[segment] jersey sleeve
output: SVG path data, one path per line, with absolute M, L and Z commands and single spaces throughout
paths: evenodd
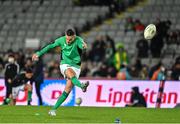
M 84 40 L 83 39 L 79 37 L 78 40 L 78 47 L 81 49 L 85 49 L 83 48 Z
M 59 46 L 61 47 L 61 44 L 62 38 L 60 38 L 56 39 L 53 43 L 51 43 L 42 48 L 40 51 L 36 52 L 37 55 L 40 56 L 46 53 L 51 49 L 56 47 Z

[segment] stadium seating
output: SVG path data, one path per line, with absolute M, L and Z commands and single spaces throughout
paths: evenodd
M 75 27 L 83 34 L 82 37 L 90 44 L 94 41 L 96 36 L 100 35 L 104 35 L 108 34 L 112 38 L 114 39 L 116 43 L 122 42 L 127 50 L 132 60 L 130 63 L 131 65 L 135 59 L 137 53 L 136 50 L 136 43 L 141 36 L 142 32 L 137 32 L 131 31 L 125 32 L 125 25 L 127 17 L 131 17 L 134 19 L 140 19 L 142 23 L 146 25 L 150 23 L 155 23 L 157 16 L 162 20 L 170 19 L 172 21 L 171 30 L 180 29 L 180 0 L 148 0 L 142 3 L 135 7 L 127 9 L 126 11 L 119 14 L 115 14 L 115 16 L 107 20 L 106 17 L 110 12 L 108 6 L 77 6 L 73 5 L 72 0 L 11 0 L 1 0 L 0 3 L 0 45 L 0 52 L 8 51 L 7 50 L 12 48 L 14 52 L 25 47 L 25 38 L 37 38 L 41 40 L 40 45 L 43 46 L 56 37 L 61 36 L 68 24 Z M 162 61 L 166 65 L 172 64 L 174 60 L 170 58 L 175 57 L 180 54 L 179 46 L 173 44 L 171 45 L 165 45 L 163 49 L 164 52 Z M 156 59 L 147 58 L 142 60 L 142 64 L 154 65 L 154 63 L 157 63 Z M 44 61 L 45 63 L 52 59 L 56 59 L 59 58 L 55 55 L 50 55 L 48 54 L 44 56 Z M 98 25 L 94 25 L 99 17 L 103 20 L 102 24 Z M 91 29 L 87 32 L 83 33 L 82 32 L 87 25 L 90 25 Z M 126 5 L 128 7 L 128 0 L 124 0 Z M 166 51 L 167 47 L 170 50 Z
M 91 42 L 94 40 L 90 37 L 95 37 L 98 35 L 102 35 L 107 34 L 114 38 L 115 42 L 122 42 L 125 46 L 126 50 L 127 49 L 130 56 L 131 57 L 135 57 L 136 55 L 136 43 L 137 41 L 141 36 L 143 32 L 137 32 L 129 31 L 131 32 L 124 33 L 125 27 L 125 21 L 127 17 L 131 17 L 134 19 L 140 19 L 142 23 L 146 25 L 155 22 L 157 18 L 161 18 L 159 19 L 164 20 L 170 19 L 172 22 L 171 28 L 172 30 L 176 29 L 180 29 L 180 4 L 179 0 L 148 0 L 147 2 L 142 4 L 137 7 L 132 9 L 131 11 L 127 11 L 119 16 L 117 16 L 111 20 L 107 21 L 107 22 L 102 24 L 98 29 L 94 28 L 94 30 L 90 31 L 88 36 L 87 34 L 86 36 L 90 43 Z M 178 50 L 175 52 L 178 54 L 180 50 L 174 49 L 173 44 L 172 46 L 170 45 L 169 47 L 174 50 Z M 166 61 L 166 65 L 168 61 Z M 166 57 L 165 60 L 167 59 Z
M 8 0 L 6 1 L 0 1 L 0 8 L 1 12 L 0 15 L 1 19 L 0 22 L 0 41 L 1 43 L 5 42 L 7 43 L 3 45 L 2 44 L 0 48 L 1 52 L 8 49 L 13 48 L 13 50 L 18 50 L 19 48 L 23 48 L 24 43 L 26 38 L 37 38 L 41 40 L 41 45 L 44 45 L 43 41 L 48 41 L 59 36 L 61 36 L 68 24 L 77 27 L 80 32 L 84 26 L 85 26 L 87 22 L 92 23 L 95 21 L 98 16 L 105 18 L 106 15 L 109 11 L 107 6 L 93 6 L 83 7 L 73 6 L 72 1 L 73 0 L 68 0 L 64 1 L 60 0 L 45 0 L 42 2 L 39 0 L 33 0 L 35 1 L 29 0 L 22 1 L 16 0 Z M 16 46 L 16 45 L 12 43 L 15 42 L 23 45 Z M 17 48 L 14 49 L 15 45 Z

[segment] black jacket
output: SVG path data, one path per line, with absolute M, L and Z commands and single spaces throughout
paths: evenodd
M 26 84 L 29 82 L 30 82 L 31 86 L 34 81 L 34 79 L 33 78 L 29 79 L 25 77 L 25 73 L 23 73 L 18 75 L 13 79 L 12 87 L 16 87 L 21 85 Z
M 138 87 L 134 87 L 131 89 L 135 92 L 133 92 L 131 98 L 131 102 L 133 105 L 131 106 L 136 107 L 147 107 L 147 104 L 143 95 L 139 92 L 139 88 Z
M 19 65 L 16 63 L 7 63 L 5 66 L 5 81 L 7 82 L 8 79 L 12 79 L 11 80 L 19 73 Z

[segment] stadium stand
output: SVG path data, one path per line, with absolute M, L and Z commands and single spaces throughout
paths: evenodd
M 141 4 L 135 8 L 132 8 L 122 14 L 115 16 L 116 17 L 107 21 L 97 28 L 94 28 L 94 30 L 90 31 L 88 36 L 87 37 L 88 41 L 93 42 L 94 39 L 91 37 L 95 37 L 99 35 L 106 35 L 106 34 L 114 38 L 115 42 L 122 42 L 125 46 L 125 47 L 128 51 L 128 52 L 131 57 L 135 57 L 137 52 L 136 46 L 136 42 L 140 39 L 143 32 L 144 31 L 132 31 L 124 32 L 125 28 L 126 19 L 130 17 L 134 20 L 139 20 L 143 23 L 141 24 L 147 25 L 151 23 L 156 23 L 156 19 L 158 19 L 158 18 L 163 21 L 168 20 L 170 20 L 172 24 L 170 28 L 169 32 L 177 30 L 179 30 L 180 14 L 179 16 L 180 8 L 179 9 L 180 2 L 177 0 L 171 0 L 173 1 L 165 0 L 157 0 L 159 1 L 153 0 L 149 0 L 146 2 Z M 164 61 L 169 59 L 165 57 L 167 57 L 171 56 L 171 57 L 180 55 L 179 45 L 175 44 L 165 44 L 163 48 L 163 52 L 161 52 L 165 55 L 162 55 L 163 61 L 167 65 L 174 62 L 168 61 Z M 152 62 L 156 62 L 157 61 L 153 61 L 149 60 Z M 165 40 L 164 38 L 164 42 L 168 42 Z M 146 59 L 143 61 L 147 62 Z M 148 63 L 151 64 L 155 64 L 153 63 Z M 168 51 L 166 50 L 168 47 Z
M 5 53 L 10 49 L 18 53 L 20 49 L 28 53 L 28 51 L 24 49 L 25 45 L 25 40 L 28 38 L 36 38 L 40 40 L 40 46 L 44 46 L 49 42 L 60 36 L 64 33 L 65 28 L 69 25 L 74 26 L 83 38 L 87 40 L 88 44 L 92 47 L 90 50 L 93 49 L 92 43 L 95 41 L 97 36 L 104 36 L 109 35 L 115 42 L 115 44 L 122 43 L 124 47 L 127 51 L 129 58 L 131 58 L 130 62 L 128 66 L 133 66 L 137 57 L 137 51 L 136 44 L 138 40 L 142 38 L 143 30 L 137 31 L 133 29 L 130 31 L 126 31 L 126 25 L 128 17 L 133 19 L 133 23 L 138 20 L 145 26 L 151 23 L 157 23 L 157 20 L 164 21 L 171 20 L 171 25 L 168 31 L 168 39 L 163 37 L 163 42 L 164 44 L 162 49 L 161 56 L 157 58 L 153 58 L 151 53 L 148 58 L 142 58 L 141 61 L 143 65 L 147 65 L 151 67 L 161 60 L 164 65 L 169 69 L 174 64 L 175 60 L 180 54 L 179 46 L 180 40 L 180 32 L 179 34 L 180 26 L 180 10 L 179 6 L 180 4 L 179 0 L 121 0 L 122 3 L 117 6 L 117 3 L 112 5 L 111 4 L 89 3 L 86 5 L 83 3 L 76 3 L 71 0 L 2 0 L 0 2 L 0 43 L 0 47 L 1 57 L 6 61 Z M 48 54 L 44 56 L 44 63 L 46 63 L 53 59 L 56 61 L 58 61 L 59 56 L 54 54 Z M 86 59 L 85 62 L 91 65 L 98 65 L 97 67 L 101 68 L 101 63 L 96 63 L 89 61 L 91 60 Z M 174 37 L 170 37 L 171 33 L 176 33 L 175 42 L 171 43 Z M 93 72 L 89 72 L 86 74 L 82 74 L 85 76 L 93 76 Z M 52 65 L 48 63 L 46 66 L 49 67 Z M 115 5 L 115 9 L 111 7 Z M 31 55 L 26 55 L 24 56 L 28 57 Z M 88 70 L 89 67 L 85 68 Z
M 1 19 L 0 26 L 1 24 L 0 39 L 1 43 L 5 42 L 6 40 L 6 44 L 2 45 L 1 46 L 1 50 L 5 51 L 6 50 L 11 48 L 12 49 L 16 51 L 20 48 L 24 48 L 23 47 L 24 42 L 26 38 L 36 38 L 40 39 L 41 43 L 41 47 L 42 46 L 46 44 L 44 41 L 48 41 L 52 38 L 59 37 L 57 36 L 63 35 L 62 34 L 67 26 L 67 25 L 71 25 L 75 27 L 80 31 L 84 28 L 83 27 L 88 23 L 86 22 L 93 23 L 100 15 L 100 17 L 105 18 L 106 15 L 109 11 L 107 6 L 91 6 L 85 7 L 73 6 L 71 0 L 61 1 L 63 0 L 54 0 L 52 1 L 48 0 L 44 0 L 43 2 L 39 0 L 27 0 L 23 1 L 15 0 L 16 1 L 10 0 L 6 0 L 8 1 L 1 1 L 0 3 L 1 7 L 1 11 L 0 15 Z M 18 44 L 23 44 L 21 45 L 14 45 L 18 43 Z

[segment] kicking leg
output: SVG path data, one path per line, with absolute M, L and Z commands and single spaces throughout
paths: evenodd
M 66 77 L 70 79 L 74 85 L 82 89 L 83 92 L 86 92 L 88 85 L 89 87 L 89 82 L 83 83 L 80 82 L 77 78 L 75 73 L 73 69 L 69 68 L 67 69 L 66 69 L 65 73 Z

